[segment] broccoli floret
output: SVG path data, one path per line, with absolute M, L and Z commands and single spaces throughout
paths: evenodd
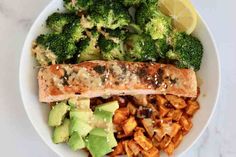
M 67 10 L 71 12 L 75 12 L 79 11 L 79 12 L 88 10 L 90 6 L 94 4 L 94 1 L 92 0 L 63 0 L 64 2 L 64 6 Z
M 64 34 L 69 38 L 74 41 L 76 42 L 83 38 L 84 36 L 84 34 L 83 34 L 85 30 L 82 26 L 81 27 L 80 20 L 78 19 L 76 20 L 72 23 L 65 26 L 63 33 Z
M 128 32 L 126 32 L 128 31 L 124 29 L 120 29 L 118 28 L 114 30 L 110 29 L 104 29 L 106 30 L 102 33 L 105 37 L 107 39 L 111 40 L 116 43 L 118 43 L 122 42 L 125 38 L 126 40 L 126 36 Z
M 147 0 L 118 0 L 125 6 L 136 6 L 140 5 L 140 4 L 145 2 Z
M 77 49 L 77 48 L 74 42 L 70 40 L 65 36 L 61 34 L 43 34 L 45 35 L 40 35 L 36 40 L 36 44 L 39 45 L 47 51 L 50 50 L 50 52 L 54 53 L 55 54 L 57 63 L 62 63 L 66 60 L 72 58 L 75 53 L 76 53 Z
M 87 32 L 87 35 L 90 37 L 83 39 L 83 40 L 79 42 L 79 46 L 78 48 L 80 53 L 79 55 L 78 62 L 86 61 L 91 60 L 97 60 L 101 59 L 101 55 L 100 50 L 97 44 L 97 41 L 99 37 L 99 33 L 93 30 L 91 32 Z
M 174 63 L 180 68 L 192 68 L 196 71 L 198 71 L 200 68 L 202 58 L 203 54 L 203 47 L 201 43 L 197 38 L 190 35 L 185 34 L 187 33 L 182 33 L 179 32 L 175 33 L 174 32 L 171 43 L 173 47 L 173 50 L 168 51 L 166 55 L 168 59 L 176 61 Z
M 145 32 L 151 36 L 154 40 L 158 39 L 162 39 L 166 37 L 170 34 L 172 27 L 171 22 L 171 18 L 166 16 L 159 11 L 158 8 L 157 4 L 153 2 L 151 3 L 152 2 L 145 4 L 144 4 L 139 7 L 136 12 L 136 23 L 142 28 L 144 28 Z
M 46 25 L 53 31 L 56 33 L 61 33 L 65 25 L 66 25 L 72 22 L 75 18 L 75 16 L 71 14 L 63 13 L 56 13 L 58 12 L 54 13 L 48 17 L 46 21 Z
M 97 26 L 98 30 L 102 28 L 107 28 L 111 29 L 122 28 L 123 26 L 127 26 L 131 21 L 131 17 L 125 7 L 121 4 L 117 2 L 108 0 L 102 0 L 95 3 L 97 4 L 92 6 L 89 14 L 91 19 L 96 26 Z
M 158 52 L 160 57 L 162 58 L 166 58 L 166 54 L 170 49 L 171 51 L 172 47 L 169 42 L 168 39 L 169 38 L 164 38 L 162 39 L 156 40 L 155 42 L 157 49 Z
M 98 41 L 98 44 L 101 50 L 102 55 L 104 60 L 124 60 L 124 59 L 123 42 L 115 43 L 114 41 L 107 39 L 103 36 L 101 36 Z
M 149 35 L 141 34 L 143 35 L 133 34 L 127 38 L 125 42 L 124 47 L 126 54 L 126 60 L 131 61 L 156 61 L 159 56 L 156 48 L 155 43 Z

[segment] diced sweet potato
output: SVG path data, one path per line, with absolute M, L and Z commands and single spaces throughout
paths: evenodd
M 188 105 L 186 108 L 186 112 L 188 115 L 193 116 L 195 113 L 200 107 L 199 103 L 196 101 L 189 100 L 187 103 Z
M 114 151 L 108 156 L 115 157 L 119 155 L 121 155 L 125 153 L 125 150 L 124 150 L 122 142 L 119 142 L 115 148 Z
M 163 117 L 171 110 L 167 108 L 163 105 L 159 105 L 159 112 L 161 117 Z
M 175 146 L 174 148 L 174 146 L 173 142 L 168 143 L 170 144 L 163 150 L 168 154 L 166 155 L 171 156 L 173 154 Z
M 141 130 L 139 130 L 135 132 L 134 135 L 134 139 L 144 150 L 148 150 L 152 148 L 152 146 L 153 146 L 151 141 L 145 136 Z
M 180 97 L 178 97 L 174 95 L 166 95 L 166 99 L 177 109 L 182 109 L 186 107 L 187 105 L 184 99 Z
M 153 146 L 157 148 L 159 148 L 160 142 L 155 138 L 151 138 Z
M 135 106 L 130 102 L 129 102 L 127 106 L 127 107 L 129 110 L 131 115 L 135 115 L 135 114 L 137 110 Z
M 147 150 L 148 151 L 143 150 L 142 153 L 144 157 L 159 157 L 160 156 L 159 151 L 156 147 L 152 147 L 151 149 Z
M 182 131 L 179 131 L 172 139 L 173 144 L 174 142 L 174 147 L 177 148 L 181 142 L 183 138 L 183 136 Z
M 120 139 L 132 136 L 133 134 L 133 132 L 129 134 L 125 134 L 124 132 L 118 132 L 117 134 L 117 138 Z
M 137 123 L 134 117 L 131 117 L 125 121 L 123 127 L 124 132 L 127 136 L 128 135 L 133 132 L 133 131 L 137 125 Z
M 128 146 L 135 156 L 137 156 L 140 152 L 142 149 L 134 140 L 130 140 L 128 143 Z
M 170 137 L 174 137 L 178 132 L 181 128 L 181 126 L 179 124 L 175 123 L 170 124 L 168 123 L 163 123 L 161 128 L 163 129 L 164 133 L 170 136 Z
M 163 138 L 165 135 L 165 133 L 162 128 L 155 128 L 155 133 L 154 138 L 158 139 L 156 140 L 160 142 Z
M 164 106 L 167 102 L 167 100 L 163 97 L 160 95 L 156 95 L 156 100 L 158 104 L 159 105 L 160 105 Z
M 128 146 L 128 141 L 123 141 L 122 143 L 125 150 L 127 156 L 129 157 L 133 157 L 134 154 L 133 153 L 129 147 Z
M 185 134 L 189 132 L 192 127 L 192 123 L 191 120 L 190 120 L 185 116 L 183 116 L 181 117 L 179 122 L 182 127 L 182 129 Z
M 148 102 L 147 107 L 151 109 L 152 111 L 151 117 L 153 117 L 153 118 L 157 116 L 158 116 L 158 110 L 157 110 L 155 106 L 154 108 L 154 105 L 150 103 L 149 104 Z
M 172 122 L 172 118 L 170 117 L 166 117 L 168 118 L 161 118 L 156 120 L 155 122 L 158 124 L 162 125 L 164 123 L 168 123 Z
M 149 118 L 145 118 L 147 119 L 142 119 L 142 123 L 149 136 L 152 137 L 154 135 L 153 120 Z
M 167 115 L 167 117 L 171 117 L 172 119 L 173 120 L 178 122 L 180 119 L 183 113 L 181 110 L 170 110 Z
M 166 149 L 164 148 L 168 147 L 168 145 L 169 145 L 171 141 L 171 137 L 167 135 L 165 135 L 165 136 L 160 143 L 160 148 L 162 149 Z
M 116 110 L 114 115 L 113 122 L 115 124 L 123 124 L 121 123 L 128 119 L 129 113 L 129 109 L 125 107 L 124 108 L 120 108 L 117 110 Z

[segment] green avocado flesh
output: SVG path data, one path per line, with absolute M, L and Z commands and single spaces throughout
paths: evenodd
M 83 137 L 85 137 L 93 128 L 86 122 L 84 122 L 84 121 L 77 118 L 73 118 L 71 119 L 70 130 L 70 135 L 74 133 L 72 132 L 77 132 Z
M 92 114 L 92 111 L 88 110 L 75 109 L 71 111 L 70 112 L 70 118 L 72 119 L 73 118 L 77 118 L 83 121 L 88 122 L 92 116 L 93 112 Z
M 111 101 L 113 102 L 109 102 L 98 106 L 95 108 L 101 110 L 114 113 L 116 109 L 117 110 L 119 107 L 118 101 Z
M 58 143 L 66 142 L 69 138 L 69 131 L 70 121 L 69 119 L 65 119 L 62 125 L 55 128 L 52 138 L 53 142 L 57 144 Z
M 70 108 L 67 104 L 66 106 L 66 103 L 62 102 L 57 104 L 52 108 L 52 109 L 49 114 L 48 124 L 49 126 L 53 126 L 53 127 L 61 125 L 63 118 L 64 120 L 65 115 Z
M 86 140 L 86 145 L 88 149 L 92 155 L 94 157 L 102 157 L 108 153 L 109 153 L 113 150 L 112 149 L 109 144 L 107 139 L 105 130 L 103 129 L 95 128 L 97 129 L 93 129 L 89 135 Z
M 94 113 L 95 119 L 96 119 L 100 121 L 105 121 L 103 122 L 108 123 L 112 122 L 113 113 L 112 112 L 104 111 L 99 109 L 95 109 Z
M 90 109 L 90 99 L 78 99 L 72 98 L 68 100 L 68 104 L 73 108 L 88 109 Z
M 69 147 L 74 151 L 84 148 L 85 148 L 85 143 L 83 139 L 79 133 L 75 132 L 71 135 L 71 136 L 68 142 Z

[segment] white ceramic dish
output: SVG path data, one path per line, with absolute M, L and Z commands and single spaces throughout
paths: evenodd
M 25 41 L 21 57 L 19 78 L 21 94 L 24 106 L 30 120 L 32 124 L 40 136 L 47 145 L 60 156 L 73 157 L 82 156 L 86 156 L 85 152 L 75 152 L 71 151 L 67 145 L 63 144 L 56 145 L 52 142 L 51 138 L 52 130 L 47 124 L 47 120 L 48 116 L 49 108 L 46 104 L 39 103 L 38 99 L 37 74 L 37 70 L 34 59 L 31 54 L 31 44 L 34 39 L 40 34 L 46 31 L 45 26 L 45 21 L 49 15 L 58 9 L 63 10 L 62 0 L 53 0 L 42 12 L 32 26 Z M 206 24 L 199 15 L 198 24 L 194 33 L 202 42 L 204 46 L 204 55 L 202 63 L 201 69 L 198 73 L 199 79 L 200 77 L 202 81 L 201 88 L 201 93 L 199 99 L 200 104 L 201 108 L 193 118 L 193 127 L 189 134 L 185 137 L 182 143 L 175 151 L 175 156 L 180 156 L 186 152 L 199 138 L 207 126 L 215 110 L 220 88 L 220 68 L 218 56 L 216 46 L 211 34 Z M 167 156 L 163 154 L 163 157 Z

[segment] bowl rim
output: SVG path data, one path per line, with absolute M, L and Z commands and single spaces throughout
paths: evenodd
M 23 69 L 22 70 L 23 54 L 27 46 L 27 42 L 29 37 L 29 34 L 39 21 L 44 15 L 45 10 L 48 10 L 53 4 L 56 0 L 51 0 L 44 8 L 37 17 L 34 21 L 29 30 L 25 38 L 25 39 L 21 52 L 20 62 L 19 69 L 19 84 L 21 100 L 23 104 L 26 114 L 30 122 L 34 129 L 40 137 L 45 144 L 54 152 L 58 155 L 61 156 L 63 156 L 63 154 L 62 154 L 55 149 L 51 147 L 49 143 L 40 132 L 39 128 L 35 125 L 30 117 L 29 113 L 28 108 L 25 102 L 26 101 L 22 94 L 24 86 L 23 88 L 21 81 Z M 209 116 L 206 123 L 205 123 L 203 128 L 197 136 L 191 143 L 191 144 L 184 149 L 179 155 L 180 156 L 184 155 L 187 152 L 193 147 L 203 134 L 208 126 L 212 118 L 215 113 L 219 98 L 221 86 L 221 65 L 219 57 L 219 52 L 213 34 L 209 28 L 206 22 L 202 16 L 201 16 L 197 10 L 196 11 L 204 26 L 209 34 L 210 38 L 212 41 L 216 56 L 216 61 L 218 65 L 217 67 L 218 73 L 218 77 L 217 92 L 213 107 Z

